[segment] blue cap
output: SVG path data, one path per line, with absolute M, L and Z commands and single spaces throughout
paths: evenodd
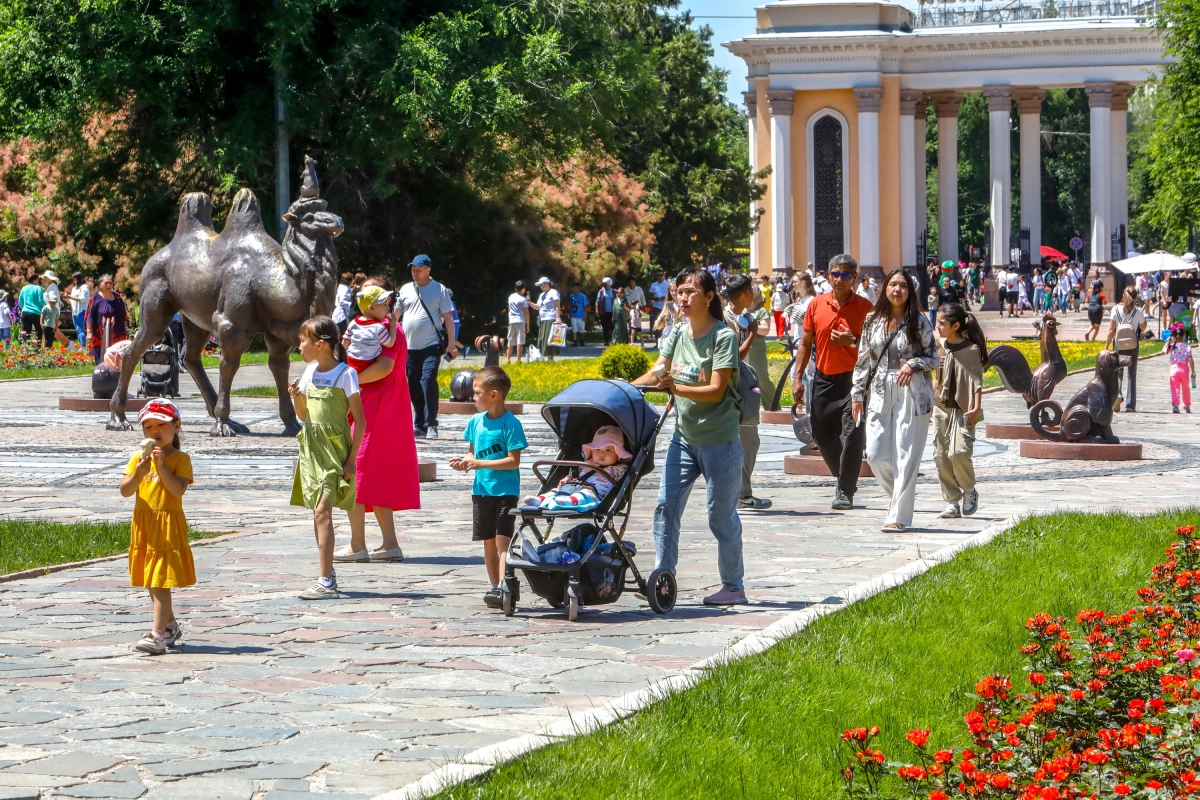
M 432 262 L 428 255 L 420 254 L 413 259 L 409 266 L 413 266 L 427 268 L 432 268 Z

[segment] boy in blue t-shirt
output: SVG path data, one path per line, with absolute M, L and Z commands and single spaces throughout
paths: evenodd
M 570 318 L 572 335 L 576 346 L 583 346 L 586 329 L 586 315 L 588 303 L 588 297 L 582 293 L 580 285 L 576 282 L 572 287 L 572 292 L 570 296 Z
M 451 468 L 460 471 L 476 470 L 472 492 L 473 510 L 473 541 L 483 541 L 486 570 L 492 587 L 484 596 L 485 605 L 494 609 L 501 606 L 499 583 L 502 574 L 504 554 L 508 551 L 514 533 L 515 519 L 509 512 L 517 506 L 520 487 L 520 451 L 529 447 L 521 423 L 506 407 L 505 400 L 511 388 L 510 378 L 502 368 L 492 366 L 475 373 L 473 384 L 475 404 L 479 412 L 470 419 L 462 438 L 470 443 L 470 454 L 465 457 L 453 457 L 448 464 Z

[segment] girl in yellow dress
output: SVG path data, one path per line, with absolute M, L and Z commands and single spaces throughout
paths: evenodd
M 181 497 L 193 481 L 192 466 L 188 455 L 179 450 L 180 415 L 178 409 L 169 401 L 155 399 L 145 405 L 138 417 L 145 439 L 141 448 L 131 456 L 120 484 L 122 497 L 137 496 L 131 526 L 129 568 L 131 585 L 147 587 L 153 604 L 152 630 L 141 638 L 135 647 L 142 652 L 159 656 L 180 642 L 182 637 L 179 624 L 173 612 L 171 590 L 194 585 L 196 580 Z

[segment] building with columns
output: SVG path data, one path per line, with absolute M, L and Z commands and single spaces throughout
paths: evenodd
M 958 237 L 958 112 L 965 93 L 982 92 L 988 103 L 991 176 L 990 226 L 998 245 L 990 255 L 993 266 L 1009 263 L 1012 203 L 1010 135 L 1014 101 L 1019 129 L 1020 229 L 1027 229 L 1034 264 L 1041 244 L 1040 111 L 1046 89 L 1084 87 L 1090 106 L 1091 204 L 1090 259 L 1096 266 L 1110 263 L 1115 234 L 1128 225 L 1127 110 L 1132 88 L 1156 75 L 1165 58 L 1146 5 L 1126 0 L 1076 0 L 1023 7 L 1018 0 L 999 6 L 923 5 L 918 14 L 888 0 L 781 0 L 756 9 L 756 34 L 724 45 L 747 63 L 746 93 L 751 165 L 756 170 L 771 166 L 761 223 L 751 242 L 751 270 L 782 275 L 809 262 L 824 266 L 832 255 L 849 251 L 864 268 L 881 271 L 918 265 L 918 245 L 926 226 L 926 116 L 931 105 L 937 118 L 937 213 L 939 241 L 927 243 L 930 256 L 960 258 Z

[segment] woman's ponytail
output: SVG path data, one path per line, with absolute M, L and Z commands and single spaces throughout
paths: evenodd
M 938 307 L 938 315 L 944 317 L 949 324 L 957 328 L 962 336 L 978 348 L 982 367 L 985 371 L 988 367 L 987 348 L 986 337 L 975 316 L 968 313 L 962 305 L 957 303 L 950 303 Z

